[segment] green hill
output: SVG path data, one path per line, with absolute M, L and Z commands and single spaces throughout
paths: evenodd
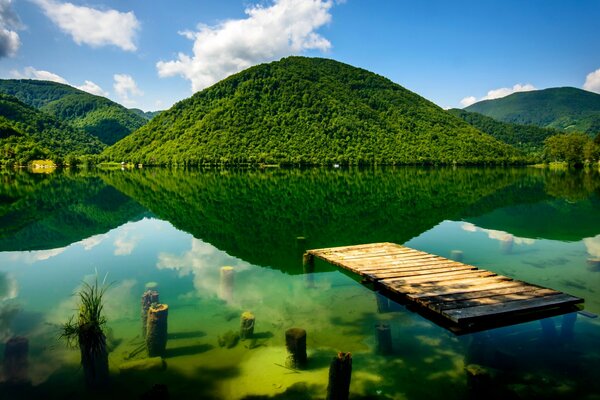
M 147 119 L 108 99 L 85 92 L 67 85 L 48 81 L 26 80 L 0 80 L 0 93 L 5 93 L 16 97 L 23 102 L 87 132 L 96 137 L 106 144 L 112 144 L 126 136 L 146 123 Z
M 78 155 L 99 153 L 105 146 L 98 139 L 55 118 L 23 103 L 13 96 L 0 94 L 0 162 L 13 161 L 25 163 L 35 158 L 41 158 L 55 155 L 62 156 L 70 154 Z
M 150 120 L 162 112 L 163 111 L 146 111 L 146 112 L 140 109 L 135 108 L 131 108 L 128 110 L 138 115 L 147 120 Z
M 532 125 L 563 130 L 585 132 L 594 137 L 600 130 L 600 95 L 576 88 L 565 87 L 563 88 L 553 88 L 542 90 L 515 93 L 499 99 L 481 101 L 465 108 L 466 111 L 479 113 L 504 122 Z
M 139 130 L 107 149 L 103 155 L 110 160 L 139 162 L 147 164 L 260 163 L 303 164 L 355 164 L 470 163 L 503 162 L 519 155 L 515 149 L 477 130 L 434 104 L 379 75 L 332 60 L 300 57 L 289 57 L 276 62 L 255 66 L 232 76 L 198 93 L 163 112 Z
M 543 128 L 532 125 L 526 125 L 502 122 L 475 112 L 470 112 L 460 109 L 451 109 L 447 111 L 460 118 L 477 129 L 490 135 L 503 142 L 511 145 L 529 154 L 538 154 L 544 149 L 544 140 L 548 137 L 562 132 L 554 129 Z

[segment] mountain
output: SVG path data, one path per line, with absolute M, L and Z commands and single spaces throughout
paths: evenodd
M 103 155 L 110 160 L 152 164 L 257 163 L 306 164 L 354 164 L 469 163 L 504 162 L 519 155 L 515 149 L 479 131 L 425 99 L 379 75 L 332 60 L 315 58 L 289 57 L 276 62 L 256 66 L 231 76 L 164 111 L 143 127 L 106 150 Z
M 147 119 L 108 99 L 88 93 L 64 84 L 49 81 L 27 80 L 0 80 L 0 92 L 14 96 L 23 102 L 87 132 L 109 146 L 147 123 Z
M 128 110 L 138 115 L 147 120 L 150 120 L 162 112 L 163 111 L 148 111 L 146 112 L 140 109 L 134 108 L 132 108 Z
M 0 93 L 0 161 L 14 161 L 27 162 L 35 158 L 41 158 L 51 155 L 64 156 L 70 154 L 82 155 L 98 153 L 104 149 L 105 145 L 96 138 L 53 117 L 21 102 L 15 97 Z
M 479 113 L 504 122 L 523 124 L 570 131 L 578 131 L 587 133 L 591 136 L 595 136 L 600 130 L 600 95 L 580 89 L 569 87 L 565 87 L 515 93 L 502 98 L 482 101 L 465 108 L 466 111 Z
M 494 119 L 485 115 L 474 112 L 470 112 L 460 109 L 451 109 L 447 111 L 460 118 L 477 129 L 494 137 L 497 139 L 529 154 L 534 154 L 539 153 L 543 150 L 544 144 L 544 140 L 548 137 L 562 132 L 554 129 L 544 128 L 532 125 L 526 125 L 503 122 Z

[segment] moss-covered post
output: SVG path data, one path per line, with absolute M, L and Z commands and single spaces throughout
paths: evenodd
M 241 314 L 241 318 L 240 337 L 242 340 L 250 338 L 253 336 L 255 323 L 255 316 L 251 312 L 247 311 Z
M 168 331 L 167 327 L 168 311 L 168 305 L 164 304 L 154 304 L 149 307 L 147 318 L 147 327 L 146 346 L 150 357 L 163 356 L 166 348 Z
M 235 271 L 233 267 L 229 266 L 223 266 L 220 270 L 220 286 L 219 297 L 227 302 L 231 302 L 233 300 L 234 280 L 234 275 Z
M 154 290 L 146 290 L 143 294 L 141 300 L 141 308 L 142 330 L 142 334 L 144 338 L 146 337 L 147 321 L 147 317 L 148 311 L 151 305 L 159 302 L 159 293 Z
M 298 369 L 303 369 L 307 364 L 306 341 L 306 330 L 299 328 L 290 328 L 285 332 L 286 346 L 288 354 L 286 365 L 291 368 Z
M 330 365 L 329 373 L 329 377 L 326 400 L 348 400 L 349 396 L 349 391 L 351 379 L 352 365 L 352 360 L 351 353 L 344 353 L 340 352 L 336 357 L 334 357 Z
M 376 331 L 377 353 L 384 355 L 391 354 L 393 350 L 392 343 L 391 330 L 389 324 L 380 323 L 376 325 Z
M 23 383 L 28 381 L 28 358 L 29 344 L 27 338 L 20 336 L 15 336 L 8 340 L 5 345 L 3 366 L 4 368 L 4 375 L 7 382 L 12 383 Z

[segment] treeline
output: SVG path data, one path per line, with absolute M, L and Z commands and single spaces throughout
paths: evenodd
M 581 166 L 588 163 L 600 161 L 600 133 L 593 139 L 586 134 L 575 132 L 551 136 L 545 140 L 545 152 L 544 156 L 546 161 L 562 161 L 574 166 Z

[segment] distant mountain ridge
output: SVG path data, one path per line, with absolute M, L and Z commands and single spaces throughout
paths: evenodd
M 466 111 L 479 113 L 503 122 L 531 125 L 568 131 L 579 131 L 594 136 L 600 131 L 600 95 L 592 92 L 570 87 L 564 87 L 524 92 L 518 92 L 502 98 L 482 101 L 465 108 Z
M 511 145 L 529 154 L 539 153 L 543 150 L 545 138 L 561 133 L 561 131 L 554 129 L 540 127 L 532 125 L 525 125 L 512 123 L 502 122 L 487 116 L 475 112 L 471 112 L 461 109 L 451 109 L 447 111 L 463 120 L 481 131 L 490 135 L 503 142 Z
M 51 155 L 65 156 L 71 154 L 79 155 L 88 154 L 96 154 L 107 147 L 95 137 L 80 130 L 47 114 L 23 103 L 15 97 L 0 93 L 0 150 L 4 150 L 0 155 L 0 161 L 29 161 L 36 157 L 45 157 Z
M 94 136 L 107 145 L 112 144 L 144 125 L 148 119 L 106 98 L 94 95 L 67 85 L 55 82 L 19 79 L 12 80 L 0 80 L 0 92 L 14 96 L 24 103 L 30 105 Z
M 298 164 L 413 164 L 506 162 L 518 158 L 519 154 L 515 149 L 479 131 L 420 96 L 374 73 L 329 59 L 298 57 L 288 57 L 276 62 L 258 65 L 231 76 L 164 111 L 143 127 L 106 150 L 102 155 L 107 159 L 118 161 L 126 160 L 148 164 L 263 163 Z

